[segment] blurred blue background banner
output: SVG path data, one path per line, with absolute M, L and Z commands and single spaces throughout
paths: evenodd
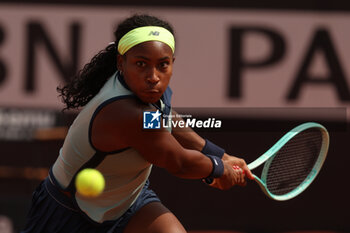
M 136 13 L 149 13 L 170 21 L 175 28 L 176 46 L 176 57 L 174 73 L 170 85 L 174 92 L 173 106 L 183 113 L 205 118 L 212 117 L 223 120 L 223 128 L 219 130 L 198 130 L 201 134 L 225 148 L 229 154 L 243 156 L 248 163 L 265 151 L 286 132 L 301 122 L 318 121 L 330 129 L 331 142 L 329 154 L 324 167 L 316 181 L 300 196 L 288 202 L 275 202 L 266 198 L 254 184 L 224 192 L 212 189 L 198 181 L 181 180 L 170 175 L 161 169 L 155 167 L 151 177 L 151 184 L 165 204 L 173 211 L 189 230 L 224 230 L 244 232 L 286 232 L 297 231 L 350 232 L 349 214 L 350 204 L 350 191 L 347 185 L 349 156 L 350 88 L 350 7 L 347 1 L 230 1 L 226 0 L 208 1 L 187 1 L 133 0 L 123 1 L 101 0 L 70 1 L 66 0 L 18 0 L 6 1 L 0 0 L 0 149 L 0 217 L 0 221 L 13 223 L 13 233 L 22 229 L 34 187 L 47 175 L 48 169 L 56 158 L 68 128 L 77 112 L 60 112 L 63 107 L 56 90 L 57 86 L 64 84 L 97 53 L 113 41 L 113 32 L 117 24 L 126 17 Z

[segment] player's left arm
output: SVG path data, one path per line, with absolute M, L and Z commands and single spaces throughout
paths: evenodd
M 190 127 L 181 127 L 177 126 L 172 128 L 172 134 L 176 139 L 184 148 L 189 149 L 200 151 L 202 150 L 205 145 L 205 139 L 204 139 L 199 135 Z M 178 113 L 173 110 L 172 111 L 172 121 L 179 122 L 179 121 L 183 121 L 183 119 Z
M 196 150 L 201 152 L 205 152 L 208 146 L 211 147 L 216 145 L 198 135 L 192 128 L 188 127 L 173 127 L 172 130 L 172 134 L 176 139 L 184 148 Z M 227 161 L 233 166 L 239 166 L 244 172 L 249 179 L 254 179 L 252 174 L 247 165 L 244 159 L 234 156 L 227 154 L 224 150 L 220 151 L 214 148 L 213 155 L 220 157 L 223 161 Z M 171 119 L 174 121 L 179 121 L 183 120 L 179 114 L 173 110 L 172 113 L 173 118 Z M 210 151 L 213 148 L 209 148 Z M 211 144 L 212 145 L 208 145 L 208 143 Z

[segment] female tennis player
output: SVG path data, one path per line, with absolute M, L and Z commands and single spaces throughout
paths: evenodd
M 115 42 L 110 44 L 93 58 L 66 86 L 58 89 L 66 105 L 66 109 L 83 107 L 70 128 L 58 157 L 48 176 L 34 192 L 32 204 L 24 232 L 46 233 L 53 232 L 72 232 L 76 233 L 99 232 L 152 233 L 156 232 L 177 233 L 186 232 L 181 223 L 160 201 L 156 194 L 148 188 L 148 178 L 153 164 L 165 169 L 170 173 L 178 177 L 188 179 L 201 179 L 205 178 L 216 179 L 211 186 L 220 189 L 228 189 L 235 185 L 245 185 L 245 176 L 253 178 L 243 159 L 227 155 L 223 149 L 204 139 L 191 130 L 169 130 L 164 128 L 143 130 L 143 111 L 154 111 L 154 118 L 161 114 L 168 115 L 172 112 L 170 103 L 172 91 L 168 86 L 172 73 L 174 61 L 175 42 L 173 29 L 168 23 L 150 15 L 136 15 L 124 20 L 115 30 Z M 76 192 L 74 183 L 77 173 L 85 168 L 96 168 L 105 176 L 106 184 L 104 192 L 96 198 L 87 198 Z M 237 165 L 242 169 L 232 169 Z

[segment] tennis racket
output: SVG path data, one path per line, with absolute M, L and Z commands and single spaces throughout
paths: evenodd
M 272 199 L 280 201 L 288 200 L 295 197 L 301 193 L 313 182 L 320 170 L 326 158 L 329 145 L 329 135 L 325 127 L 317 123 L 310 122 L 299 125 L 287 133 L 266 152 L 254 161 L 248 164 L 248 168 L 252 170 L 265 163 L 260 178 L 254 175 L 255 180 L 266 195 Z
M 295 197 L 301 193 L 313 182 L 320 170 L 326 158 L 329 145 L 329 135 L 326 128 L 318 123 L 309 122 L 299 125 L 287 133 L 266 152 L 254 161 L 248 164 L 248 168 L 252 170 L 265 163 L 263 167 L 261 177 L 254 175 L 255 180 L 266 195 L 272 199 L 279 201 L 284 201 Z M 214 180 L 206 178 L 204 182 L 211 184 Z

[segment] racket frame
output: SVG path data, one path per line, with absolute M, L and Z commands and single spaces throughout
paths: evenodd
M 265 162 L 261 177 L 260 178 L 253 174 L 255 180 L 260 187 L 263 192 L 270 198 L 279 201 L 284 201 L 293 198 L 298 195 L 302 192 L 311 184 L 318 174 L 326 158 L 329 146 L 329 136 L 328 132 L 326 128 L 320 124 L 313 122 L 308 122 L 298 126 L 291 130 L 287 133 L 276 143 L 267 151 L 262 155 L 254 161 L 248 164 L 248 169 L 252 170 L 258 167 Z M 268 189 L 266 185 L 266 181 L 267 173 L 269 167 L 274 157 L 281 148 L 290 140 L 295 136 L 301 132 L 311 128 L 317 128 L 321 130 L 322 134 L 322 139 L 323 143 L 318 157 L 311 171 L 301 184 L 297 187 L 291 191 L 285 194 L 281 195 L 276 195 L 271 193 Z

